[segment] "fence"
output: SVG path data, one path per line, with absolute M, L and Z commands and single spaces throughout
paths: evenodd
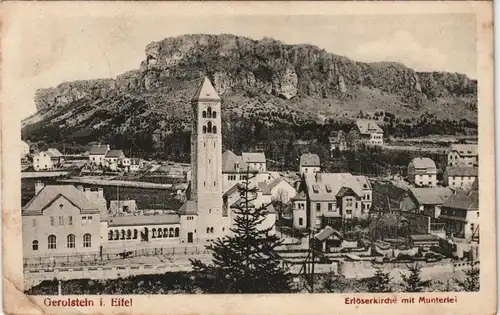
M 124 251 L 117 250 L 113 251 L 112 249 L 107 252 L 88 254 L 73 254 L 49 256 L 32 258 L 23 258 L 23 264 L 24 268 L 34 268 L 45 267 L 64 266 L 99 265 L 103 265 L 108 264 L 113 261 L 121 260 L 139 257 L 150 257 L 154 256 L 173 257 L 199 255 L 209 254 L 206 248 L 198 246 L 185 246 L 183 247 L 172 247 L 146 248 Z

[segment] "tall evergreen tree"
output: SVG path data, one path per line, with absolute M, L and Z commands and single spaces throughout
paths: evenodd
M 244 184 L 239 187 L 239 191 L 242 201 L 236 208 L 232 209 L 235 224 L 230 229 L 232 234 L 216 240 L 206 247 L 213 257 L 211 263 L 205 264 L 198 260 L 191 260 L 194 271 L 205 276 L 208 280 L 206 291 L 211 293 L 292 293 L 292 276 L 279 258 L 275 248 L 283 242 L 276 235 L 270 233 L 273 227 L 263 228 L 259 225 L 264 221 L 268 212 L 267 205 L 260 207 L 254 207 L 253 202 L 257 193 L 257 187 L 250 187 L 250 174 L 247 170 L 247 178 Z
M 421 271 L 422 267 L 417 263 L 414 265 L 406 265 L 410 273 L 409 275 L 401 274 L 403 281 L 404 288 L 404 292 L 421 292 L 432 284 L 430 280 L 425 280 L 425 281 L 421 279 Z
M 469 268 L 464 271 L 465 273 L 465 278 L 463 281 L 458 279 L 455 279 L 455 281 L 458 285 L 461 290 L 464 291 L 471 292 L 475 292 L 479 291 L 480 285 L 480 280 L 479 276 L 480 276 L 479 262 L 475 261 L 477 262 L 470 262 L 469 264 Z

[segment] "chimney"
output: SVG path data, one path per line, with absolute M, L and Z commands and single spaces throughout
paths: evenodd
M 35 195 L 38 195 L 40 192 L 44 187 L 44 183 L 43 183 L 39 181 L 36 183 L 35 184 Z
M 102 188 L 98 188 L 98 197 L 100 198 L 104 198 L 103 191 L 103 189 Z
M 83 187 L 84 186 L 81 185 L 77 186 L 77 189 L 82 192 L 84 191 L 83 188 Z
M 85 195 L 86 197 L 90 202 L 91 198 L 91 192 L 90 188 L 85 188 Z

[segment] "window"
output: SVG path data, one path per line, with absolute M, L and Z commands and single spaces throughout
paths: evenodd
M 346 210 L 346 214 L 351 215 L 352 214 L 352 210 Z
M 214 181 L 214 186 L 216 186 L 216 181 Z
M 216 111 L 213 111 L 212 114 L 212 118 L 217 118 Z
M 333 211 L 333 203 L 328 203 L 328 211 Z
M 69 216 L 68 219 L 68 225 L 72 225 L 73 223 L 72 216 Z
M 206 230 L 207 235 L 210 231 L 210 229 L 208 226 L 206 229 Z
M 35 227 L 36 225 L 36 219 L 32 219 L 32 226 Z
M 85 225 L 87 222 L 87 217 L 86 216 L 82 216 L 82 225 Z
M 358 209 L 358 202 L 355 202 L 355 208 Z
M 212 132 L 212 123 L 209 121 L 207 124 L 207 131 L 208 133 Z
M 204 186 L 206 186 L 206 182 L 204 180 Z
M 211 213 L 211 209 L 209 209 L 209 215 Z
M 210 233 L 214 233 L 214 229 L 212 226 L 210 229 Z
M 321 211 L 321 204 L 320 203 L 316 203 L 316 211 Z
M 59 225 L 64 225 L 64 217 L 63 216 L 59 216 Z
M 153 228 L 152 231 L 152 238 L 156 238 L 157 237 L 156 232 L 156 228 Z
M 164 237 L 168 237 L 169 236 L 168 233 L 168 228 L 164 228 L 163 231 L 163 233 Z
M 211 107 L 208 107 L 207 110 L 207 118 L 211 118 L 212 116 L 212 111 Z
M 302 226 L 303 224 L 303 218 L 299 218 L 299 226 Z
M 87 247 L 85 248 L 91 247 L 91 235 L 89 233 L 85 233 L 87 234 L 84 234 L 83 239 L 83 247 Z
M 75 248 L 75 235 L 73 234 L 69 234 L 67 237 L 67 248 Z
M 207 130 L 206 125 L 205 127 L 204 125 L 202 129 L 204 134 L 205 132 L 206 134 Z
M 113 231 L 109 230 L 111 231 L 108 231 L 108 240 L 113 240 Z
M 216 134 L 217 133 L 217 129 L 216 126 L 213 126 L 212 131 L 213 134 Z
M 202 114 L 202 118 L 206 118 L 207 116 L 207 115 L 206 111 L 203 111 Z
M 475 228 L 474 223 L 471 223 L 470 225 L 471 231 L 474 231 L 474 226 Z
M 50 225 L 53 226 L 55 225 L 55 219 L 52 215 L 50 218 Z
M 175 237 L 179 237 L 179 233 L 180 231 L 178 227 L 176 228 L 175 229 Z M 223 230 L 224 232 L 224 227 Z
M 132 237 L 132 232 L 129 228 L 127 231 L 127 239 L 131 239 Z
M 32 250 L 38 250 L 38 241 L 36 240 L 35 239 L 32 243 Z
M 56 236 L 54 235 L 49 235 L 48 238 L 48 249 L 56 249 Z

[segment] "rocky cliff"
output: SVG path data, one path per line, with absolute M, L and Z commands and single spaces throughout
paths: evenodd
M 148 44 L 145 50 L 145 59 L 137 70 L 130 71 L 112 79 L 66 82 L 56 87 L 37 90 L 35 100 L 40 121 L 33 126 L 33 119 L 26 121 L 23 136 L 29 138 L 34 134 L 40 135 L 40 127 L 55 124 L 61 130 L 68 129 L 72 134 L 75 130 L 86 129 L 107 133 L 123 132 L 133 125 L 138 133 L 143 126 L 168 132 L 174 118 L 176 123 L 188 122 L 189 100 L 199 81 L 205 74 L 210 77 L 218 92 L 223 96 L 226 110 L 242 112 L 257 108 L 263 111 L 277 108 L 301 116 L 314 117 L 317 112 L 332 117 L 362 110 L 387 110 L 408 117 L 418 116 L 425 111 L 448 117 L 450 109 L 462 118 L 476 120 L 476 96 L 477 82 L 461 74 L 435 72 L 429 73 L 416 72 L 399 63 L 361 63 L 328 52 L 315 46 L 307 45 L 288 45 L 269 38 L 257 40 L 231 35 L 181 35 Z M 138 123 L 138 119 L 151 121 Z

